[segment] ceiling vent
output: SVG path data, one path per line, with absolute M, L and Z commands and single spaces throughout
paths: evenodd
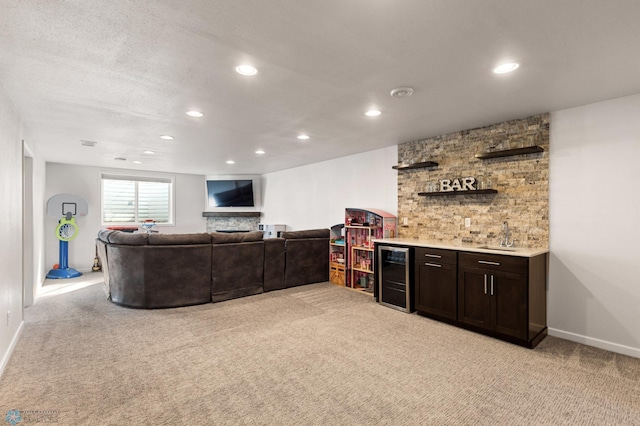
M 412 95 L 414 91 L 414 89 L 410 87 L 398 87 L 391 90 L 390 94 L 392 97 L 399 98 L 404 98 L 408 97 Z
M 80 140 L 82 146 L 91 147 L 95 147 L 97 143 L 96 141 Z

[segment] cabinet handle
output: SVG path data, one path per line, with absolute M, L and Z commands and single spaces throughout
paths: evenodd
M 495 276 L 491 275 L 490 286 L 491 284 L 491 289 L 490 293 L 492 297 L 494 294 L 494 277 Z
M 499 266 L 500 264 L 499 262 L 495 262 L 479 260 L 478 263 L 483 264 L 494 265 Z
M 487 274 L 484 274 L 484 294 L 487 294 Z
M 443 256 L 430 254 L 426 254 L 423 256 L 427 257 L 436 258 L 440 258 Z
M 430 263 L 426 262 L 425 265 L 426 266 L 436 267 L 441 268 L 442 265 L 438 264 Z

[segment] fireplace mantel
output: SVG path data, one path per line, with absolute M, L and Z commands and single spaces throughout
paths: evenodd
M 262 212 L 232 212 L 226 211 L 224 212 L 203 212 L 202 215 L 204 217 L 260 217 Z

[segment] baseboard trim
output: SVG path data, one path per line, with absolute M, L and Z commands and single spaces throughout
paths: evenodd
M 8 363 L 14 349 L 18 341 L 24 327 L 24 321 L 21 321 L 20 325 L 14 335 L 10 344 L 2 358 L 0 365 L 0 379 L 2 376 L 5 368 Z
M 607 341 L 574 333 L 556 329 L 548 327 L 548 335 L 595 347 L 617 353 L 637 358 L 640 358 L 640 348 L 636 348 Z

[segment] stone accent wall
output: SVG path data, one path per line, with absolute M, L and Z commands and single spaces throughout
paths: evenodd
M 207 232 L 212 232 L 222 230 L 242 230 L 257 231 L 260 221 L 260 217 L 207 217 L 206 225 L 207 227 Z
M 440 165 L 430 169 L 414 169 L 398 171 L 398 216 L 400 237 L 415 237 L 439 241 L 484 244 L 498 244 L 502 223 L 507 220 L 517 247 L 547 248 L 549 231 L 548 208 L 548 183 L 549 113 L 526 118 L 401 144 L 397 147 L 399 164 L 410 164 L 427 161 L 435 161 Z M 469 176 L 491 180 L 492 188 L 498 190 L 497 194 L 476 194 L 434 197 L 419 196 L 418 192 L 426 192 L 442 179 L 455 179 Z M 545 152 L 482 160 L 475 158 L 478 153 L 533 145 L 540 145 Z M 464 218 L 471 218 L 471 228 L 464 227 Z M 408 224 L 404 226 L 404 218 L 408 219 Z

